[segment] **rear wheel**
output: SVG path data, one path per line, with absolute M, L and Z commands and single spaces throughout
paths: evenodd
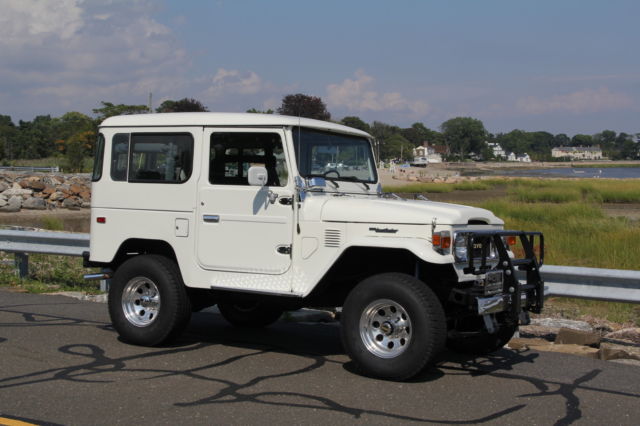
M 109 291 L 109 312 L 114 327 L 125 342 L 145 346 L 152 346 L 167 342 L 178 336 L 190 321 L 191 306 L 177 266 L 171 259 L 157 255 L 139 255 L 126 261 L 116 270 Z
M 341 335 L 344 347 L 359 371 L 366 375 L 395 380 L 407 379 L 419 373 L 444 348 L 446 327 L 444 311 L 435 294 L 422 282 L 408 275 L 396 273 L 385 273 L 365 279 L 350 292 L 343 306 Z
M 218 304 L 218 308 L 225 319 L 233 325 L 247 327 L 262 327 L 267 326 L 275 322 L 282 316 L 283 312 L 281 308 L 258 301 L 239 301 L 235 302 L 223 302 Z

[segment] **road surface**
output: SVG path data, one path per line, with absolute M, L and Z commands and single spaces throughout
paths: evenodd
M 472 358 L 446 352 L 438 364 L 411 382 L 399 383 L 366 378 L 355 374 L 341 347 L 337 324 L 279 322 L 269 328 L 257 330 L 238 329 L 227 324 L 218 314 L 196 313 L 186 333 L 175 345 L 157 348 L 136 347 L 120 342 L 110 325 L 106 305 L 56 296 L 22 294 L 0 288 L 0 425 L 17 420 L 35 424 L 102 425 L 127 424 L 396 424 L 400 423 L 453 424 L 481 423 L 502 424 L 640 424 L 640 368 L 568 355 L 504 349 L 488 357 Z

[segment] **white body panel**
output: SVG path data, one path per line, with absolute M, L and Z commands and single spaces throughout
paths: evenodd
M 343 181 L 337 186 L 329 181 L 321 193 L 307 192 L 305 200 L 299 200 L 293 177 L 298 175 L 294 154 L 292 126 L 302 126 L 319 130 L 370 138 L 366 133 L 340 125 L 313 120 L 262 114 L 177 113 L 123 116 L 106 119 L 100 129 L 106 140 L 102 177 L 93 184 L 90 261 L 110 263 L 123 243 L 131 239 L 164 241 L 174 250 L 184 283 L 190 287 L 249 291 L 298 296 L 307 296 L 345 250 L 351 247 L 374 247 L 404 249 L 427 262 L 439 264 L 454 263 L 453 255 L 440 255 L 431 247 L 431 234 L 435 231 L 450 231 L 453 225 L 465 225 L 470 221 L 481 221 L 500 229 L 504 223 L 486 210 L 436 202 L 383 199 L 376 194 L 375 185 Z M 116 133 L 173 133 L 189 133 L 194 140 L 192 173 L 189 179 L 181 183 L 134 183 L 113 181 L 109 173 L 111 142 Z M 219 185 L 210 182 L 209 144 L 211 133 L 260 132 L 277 133 L 282 140 L 289 178 L 277 186 Z M 279 197 L 273 204 L 269 200 L 269 190 Z M 296 200 L 291 204 L 280 204 L 282 197 Z M 105 218 L 105 223 L 98 223 L 98 218 Z

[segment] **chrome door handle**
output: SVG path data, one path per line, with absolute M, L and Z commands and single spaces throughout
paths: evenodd
M 218 215 L 203 215 L 203 218 L 204 222 L 211 223 L 218 223 L 220 220 L 220 216 Z

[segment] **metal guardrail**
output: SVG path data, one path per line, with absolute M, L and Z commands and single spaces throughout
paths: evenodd
M 640 271 L 545 265 L 539 270 L 545 283 L 545 296 L 558 296 L 582 298 L 595 300 L 640 303 Z M 0 251 L 15 253 L 16 267 L 22 277 L 28 276 L 28 253 L 37 253 L 72 256 L 81 256 L 83 252 L 89 250 L 89 234 L 78 233 L 7 230 L 0 230 Z
M 598 300 L 640 303 L 640 271 L 607 269 L 545 265 L 539 268 L 545 285 L 545 296 L 560 296 L 582 298 Z
M 45 172 L 56 173 L 60 171 L 59 166 L 51 167 L 40 167 L 18 166 L 0 166 L 0 171 L 12 171 L 35 172 Z

